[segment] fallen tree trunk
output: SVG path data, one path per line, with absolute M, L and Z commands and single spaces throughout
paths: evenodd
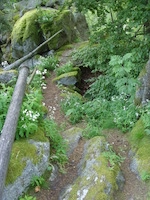
M 23 62 L 32 57 L 35 55 L 36 55 L 37 51 L 51 40 L 56 36 L 64 30 L 61 30 L 56 33 L 51 37 L 41 44 L 35 49 L 31 52 L 25 56 L 19 59 L 13 63 L 4 68 L 4 70 L 7 70 L 5 71 L 9 70 L 19 67 Z
M 16 130 L 20 112 L 20 110 L 22 103 L 25 91 L 29 69 L 28 67 L 22 67 L 19 72 L 19 75 L 17 81 L 12 98 L 7 114 L 5 121 L 0 137 L 0 199 L 2 199 L 2 195 L 4 187 L 6 177 L 9 163 L 12 147 L 15 137 Z

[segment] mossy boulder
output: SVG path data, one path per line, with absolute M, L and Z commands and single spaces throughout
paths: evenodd
M 89 200 L 100 200 L 98 199 L 105 200 L 111 200 L 115 199 L 113 197 L 114 191 L 118 189 L 118 176 L 120 179 L 120 171 L 118 165 L 115 165 L 113 169 L 109 169 L 108 165 L 108 161 L 105 156 L 104 158 L 103 152 L 107 150 L 107 145 L 105 140 L 104 137 L 97 136 L 88 141 L 85 145 L 84 150 L 84 154 L 82 159 L 79 165 L 79 174 L 78 178 L 74 181 L 73 185 L 69 185 L 65 191 L 64 190 L 59 198 L 59 199 L 72 200 L 80 199 Z
M 39 25 L 37 21 L 38 20 L 38 16 L 40 11 L 38 9 L 34 9 L 34 10 L 29 11 L 22 16 L 15 24 L 11 35 L 12 47 L 12 54 L 15 59 L 19 58 L 27 54 L 37 47 L 40 44 L 44 41 L 44 38 L 41 30 Z
M 17 77 L 18 73 L 16 70 L 5 71 L 1 70 L 0 71 L 0 82 L 3 83 L 8 83 L 12 80 Z
M 64 31 L 58 35 L 52 40 L 48 43 L 49 50 L 54 49 L 54 50 L 58 49 L 64 45 L 73 42 L 77 37 L 75 27 L 74 17 L 71 11 L 69 10 L 64 10 L 60 12 L 59 13 L 56 9 L 55 12 L 56 13 L 52 15 L 50 10 L 48 10 L 49 13 L 47 13 L 48 18 L 50 18 L 47 21 L 40 23 L 42 31 L 46 39 L 53 35 L 57 32 L 62 29 Z
M 19 141 L 15 141 L 13 145 L 7 176 L 2 200 L 6 200 L 10 199 L 13 200 L 18 199 L 27 188 L 30 184 L 33 177 L 34 176 L 40 176 L 44 173 L 48 166 L 49 162 L 50 149 L 50 145 L 48 140 L 44 135 L 44 134 L 40 129 L 39 131 L 27 140 L 28 139 L 20 139 Z
M 140 178 L 143 180 L 146 180 L 146 175 L 150 175 L 150 164 L 149 159 L 150 161 L 150 136 L 146 134 L 144 127 L 144 125 L 141 119 L 135 124 L 135 126 L 132 130 L 129 137 L 132 148 L 133 153 L 132 154 L 132 161 L 130 166 L 132 171 Z M 145 178 L 144 176 L 145 173 Z
M 62 133 L 63 137 L 68 145 L 67 155 L 69 156 L 77 146 L 79 142 L 79 141 L 81 138 L 83 130 L 81 128 L 77 127 L 73 127 L 69 129 Z
M 59 76 L 52 80 L 55 81 L 58 83 L 58 84 L 66 86 L 71 86 L 75 85 L 78 81 L 78 71 L 75 71 L 71 72 L 65 73 Z
M 70 10 L 66 10 L 59 12 L 58 10 L 52 9 L 45 9 L 41 8 L 39 9 L 34 9 L 27 12 L 15 23 L 11 36 L 12 44 L 12 53 L 14 58 L 19 58 L 27 54 L 37 47 L 37 46 L 50 37 L 58 31 L 62 29 L 64 29 L 62 33 L 58 35 L 48 43 L 48 47 L 47 45 L 40 49 L 39 54 L 48 50 L 57 49 L 63 45 L 70 42 L 74 41 L 76 37 L 76 33 L 74 27 L 74 19 L 72 14 Z
M 66 86 L 75 86 L 77 82 L 78 83 L 79 83 L 81 78 L 80 75 L 80 68 L 76 67 L 75 66 L 72 70 L 72 71 L 64 73 L 63 73 L 52 80 L 55 81 L 58 83 L 58 84 Z
M 74 15 L 76 28 L 78 32 L 79 36 L 81 39 L 82 40 L 84 41 L 89 39 L 89 28 L 84 14 L 77 12 L 75 12 Z

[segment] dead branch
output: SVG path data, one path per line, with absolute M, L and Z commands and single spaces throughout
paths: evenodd
M 23 62 L 32 57 L 35 55 L 36 55 L 37 51 L 51 40 L 56 36 L 64 30 L 60 30 L 51 37 L 41 44 L 35 49 L 31 52 L 25 56 L 19 59 L 13 63 L 4 68 L 4 70 L 8 71 L 9 70 L 19 67 Z

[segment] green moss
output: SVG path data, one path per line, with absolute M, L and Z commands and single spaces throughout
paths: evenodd
M 53 79 L 53 81 L 57 81 L 63 78 L 68 77 L 75 76 L 75 78 L 78 74 L 78 71 L 73 71 L 71 72 L 70 72 L 62 74 L 59 76 Z
M 7 74 L 11 73 L 18 74 L 18 71 L 17 70 L 13 70 L 5 71 L 2 69 L 0 69 L 0 74 Z
M 33 134 L 29 135 L 30 136 L 27 138 L 32 139 L 35 141 L 46 142 L 48 142 L 49 141 L 47 137 L 46 137 L 43 129 L 41 128 L 39 128 L 38 131 Z
M 35 9 L 34 10 L 28 11 L 28 12 L 24 14 L 24 16 L 19 19 L 15 24 L 12 32 L 12 39 L 19 42 L 19 41 L 23 41 L 23 42 L 28 38 L 34 35 L 38 36 L 38 34 L 37 29 L 38 31 L 38 24 L 35 23 L 36 19 L 37 21 L 38 15 L 39 10 Z M 37 41 L 38 39 L 38 38 L 37 36 Z
M 136 153 L 136 156 L 140 162 L 139 166 L 138 167 L 140 173 L 142 176 L 142 172 L 145 171 L 149 174 L 150 174 L 150 164 L 149 160 L 150 156 L 150 138 L 149 136 L 145 136 L 147 137 L 144 137 L 141 141 L 139 145 L 139 147 Z
M 145 136 L 146 134 L 145 135 L 144 125 L 141 119 L 139 120 L 138 120 L 136 124 L 132 130 L 129 136 L 129 140 L 131 144 L 131 145 L 134 149 L 138 149 L 139 147 L 139 145 L 142 140 Z
M 139 75 L 139 78 L 142 78 L 144 76 L 146 76 L 144 75 L 148 72 L 147 71 L 145 66 L 141 71 Z
M 61 85 L 61 86 L 58 87 L 62 90 L 61 96 L 65 98 L 69 97 L 71 95 L 75 95 L 73 96 L 80 98 L 78 99 L 83 99 L 83 96 L 76 91 L 74 90 L 77 88 L 72 88 L 66 87 Z
M 136 123 L 136 124 L 134 128 L 133 129 L 130 134 L 129 139 L 133 148 L 135 152 L 135 156 L 137 160 L 138 164 L 138 170 L 141 177 L 142 177 L 143 172 L 148 172 L 146 173 L 150 174 L 150 164 L 149 160 L 150 156 L 150 136 L 145 133 L 144 129 L 144 125 L 141 119 Z
M 137 149 L 139 146 L 139 144 L 141 141 L 145 136 L 144 125 L 141 119 L 139 120 L 138 120 L 136 124 L 132 130 L 129 136 L 129 140 L 133 148 Z
M 22 172 L 26 165 L 26 160 L 29 159 L 35 164 L 38 163 L 37 149 L 35 145 L 28 143 L 28 141 L 23 139 L 19 141 L 15 141 L 13 145 L 10 161 L 8 169 L 6 181 L 6 185 L 13 183 L 17 178 L 18 177 L 22 174 Z
M 74 186 L 73 184 L 72 190 L 69 197 L 71 199 L 77 199 L 78 197 L 77 192 L 86 187 L 88 190 L 87 196 L 83 199 L 88 200 L 94 199 L 97 200 L 101 199 L 102 200 L 107 200 L 108 198 L 108 196 L 105 192 L 106 189 L 108 184 L 111 184 L 112 186 L 111 193 L 109 194 L 110 198 L 108 199 L 112 199 L 113 200 L 113 191 L 118 189 L 118 187 L 116 183 L 116 175 L 118 172 L 119 168 L 117 167 L 113 170 L 108 169 L 108 161 L 102 156 L 101 156 L 97 159 L 100 161 L 101 165 L 97 166 L 96 165 L 92 168 L 90 169 L 93 171 L 97 174 L 92 177 L 90 177 L 90 182 L 87 178 L 87 176 L 81 176 L 76 180 Z M 98 178 L 96 182 L 95 179 L 95 178 Z M 104 181 L 103 179 L 102 177 L 104 177 Z
M 104 154 L 100 153 L 105 151 L 105 139 L 106 138 L 97 136 L 93 138 L 92 138 L 88 144 L 86 155 L 84 158 L 84 163 L 83 161 L 82 168 L 83 172 L 77 179 L 72 187 L 72 189 L 69 196 L 69 199 L 76 199 L 80 196 L 77 195 L 85 189 L 88 189 L 87 194 L 84 198 L 85 200 L 89 200 L 93 199 L 97 200 L 101 199 L 102 200 L 107 200 L 109 195 L 109 199 L 113 200 L 113 192 L 118 189 L 118 187 L 116 183 L 116 179 L 117 175 L 119 172 L 119 166 L 116 164 L 113 169 L 112 171 L 112 169 L 108 167 L 108 160 L 102 155 Z M 91 173 L 88 173 L 86 166 L 88 161 L 89 160 L 94 159 L 95 157 L 95 161 L 90 167 Z M 109 194 L 105 194 L 108 187 L 108 184 L 111 188 L 111 190 Z M 101 152 L 97 152 L 97 148 L 99 145 L 99 151 Z
M 64 10 L 60 12 L 56 11 L 58 12 L 55 11 L 55 16 L 54 16 L 52 21 L 48 21 L 44 24 L 41 24 L 41 28 L 43 32 L 46 37 L 47 38 L 48 38 L 53 35 L 60 30 L 64 30 L 65 31 L 61 33 L 54 38 L 48 43 L 49 49 L 57 49 L 63 45 L 68 43 L 74 40 L 75 36 L 74 31 L 74 27 L 73 16 L 70 10 Z
M 37 148 L 34 144 L 30 144 L 27 139 L 20 139 L 19 141 L 15 141 L 13 145 L 11 156 L 11 157 L 7 174 L 6 183 L 6 185 L 13 183 L 22 173 L 26 165 L 26 160 L 29 159 L 35 164 L 37 164 L 39 161 L 40 157 L 38 156 L 37 155 Z M 33 139 L 34 141 L 45 142 L 49 142 L 48 138 L 46 137 L 44 132 L 42 128 L 39 128 L 38 131 L 31 135 L 30 135 L 28 139 Z

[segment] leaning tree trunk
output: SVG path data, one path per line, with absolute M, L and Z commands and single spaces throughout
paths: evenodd
M 19 75 L 17 81 L 12 98 L 12 100 L 10 104 L 6 118 L 0 137 L 0 199 L 2 199 L 2 195 L 4 187 L 6 177 L 9 163 L 12 147 L 15 137 L 16 130 L 21 107 L 25 91 L 27 79 L 29 71 L 29 68 L 27 67 L 22 67 L 19 72 Z
M 41 44 L 35 49 L 31 52 L 25 56 L 19 59 L 13 63 L 4 68 L 4 70 L 8 70 L 16 68 L 20 66 L 23 62 L 32 57 L 35 55 L 36 55 L 37 51 L 51 40 L 56 36 L 64 30 L 61 30 L 56 33 L 51 37 Z

